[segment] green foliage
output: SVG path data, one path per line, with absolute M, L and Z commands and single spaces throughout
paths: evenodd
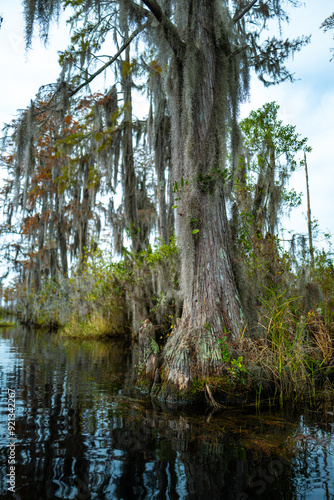
M 182 188 L 184 188 L 189 185 L 189 181 L 187 180 L 185 181 L 183 177 L 181 177 L 180 186 L 181 184 L 180 188 L 177 181 L 174 181 L 173 185 L 173 189 L 172 190 L 174 194 L 178 193 Z
M 213 195 L 214 188 L 218 180 L 222 180 L 224 181 L 229 180 L 231 176 L 228 171 L 228 168 L 224 169 L 217 167 L 218 168 L 213 168 L 207 173 L 203 175 L 201 171 L 196 178 L 196 181 L 200 188 L 202 192 L 207 192 Z
M 243 373 L 247 373 L 247 371 L 245 366 L 243 363 L 243 356 L 240 356 L 236 359 L 231 360 L 231 372 L 233 376 L 240 377 Z
M 282 194 L 282 200 L 286 206 L 290 208 L 294 208 L 300 206 L 302 203 L 302 193 L 297 193 L 293 188 L 288 191 L 284 188 L 283 187 Z
M 205 384 L 205 380 L 197 378 L 195 378 L 192 382 L 191 388 L 191 392 L 193 393 L 197 393 L 203 391 Z
M 245 374 L 247 374 L 247 370 L 244 364 L 243 357 L 241 354 L 237 359 L 231 357 L 230 350 L 228 343 L 226 342 L 227 338 L 225 335 L 222 339 L 218 339 L 222 360 L 225 366 L 225 369 L 229 372 L 231 377 L 237 379 L 240 383 L 246 384 Z
M 296 127 L 291 125 L 285 125 L 278 118 L 279 105 L 271 101 L 256 111 L 252 111 L 247 118 L 241 121 L 240 126 L 243 133 L 243 141 L 247 152 L 241 160 L 235 184 L 235 195 L 237 202 L 240 206 L 240 212 L 252 214 L 253 218 L 253 229 L 248 232 L 251 233 L 262 231 L 263 237 L 267 231 L 274 233 L 278 223 L 278 216 L 283 209 L 289 210 L 301 204 L 301 193 L 297 193 L 294 189 L 289 190 L 285 187 L 288 180 L 297 167 L 302 167 L 304 163 L 304 152 L 312 150 L 307 144 L 307 138 L 302 138 L 296 131 Z M 243 226 L 250 223 L 249 219 L 243 219 Z
M 158 342 L 162 349 L 166 343 L 169 337 L 173 332 L 173 330 L 178 320 L 171 315 L 165 316 L 163 316 L 163 321 L 164 325 L 158 337 Z
M 37 293 L 32 291 L 29 295 L 30 313 L 31 315 L 30 320 L 34 321 L 37 325 L 52 325 L 56 326 L 62 323 L 63 319 L 66 314 L 65 309 L 67 310 L 67 305 L 65 305 L 68 298 L 68 291 L 66 283 L 61 279 L 52 278 L 43 282 L 43 284 Z M 20 316 L 24 316 L 23 312 L 25 303 L 19 304 L 18 311 Z
M 140 232 L 140 228 L 136 227 L 134 222 L 133 221 L 130 225 L 130 227 L 126 227 L 125 229 L 127 237 L 130 239 L 136 234 L 138 234 Z
M 175 194 L 179 193 L 179 191 L 181 196 L 183 192 L 184 194 L 185 187 L 189 185 L 189 180 L 185 181 L 183 177 L 181 177 L 181 183 L 180 188 L 178 182 L 176 181 L 173 182 L 172 192 Z M 176 200 L 174 201 L 179 201 L 183 198 L 179 197 L 174 199 Z M 172 209 L 174 209 L 178 208 L 178 205 L 174 205 L 173 204 Z
M 308 324 L 307 319 L 296 316 L 297 298 L 288 296 L 288 290 L 281 290 L 277 288 L 267 288 L 267 298 L 262 300 L 260 323 L 264 331 L 264 342 L 259 360 L 263 373 L 267 374 L 268 380 L 275 384 L 282 398 L 294 396 L 301 397 L 307 391 L 313 390 L 315 381 L 313 369 L 309 370 L 314 365 L 312 345 L 305 333 Z
M 74 316 L 70 317 L 65 326 L 60 332 L 62 336 L 67 337 L 85 339 L 91 339 L 102 340 L 107 338 L 114 333 L 110 328 L 111 326 L 106 319 L 95 312 L 92 316 L 81 321 Z
M 159 353 L 160 349 L 158 343 L 152 338 L 150 338 L 150 343 L 153 354 L 156 355 Z
M 301 138 L 294 126 L 284 124 L 278 118 L 279 107 L 277 103 L 271 102 L 252 112 L 241 123 L 244 151 L 235 170 L 232 196 L 232 215 L 230 225 L 233 244 L 234 257 L 241 269 L 237 277 L 242 302 L 245 310 L 250 313 L 248 319 L 254 329 L 256 324 L 256 313 L 265 294 L 263 286 L 269 288 L 278 286 L 283 282 L 287 288 L 297 278 L 291 273 L 292 258 L 282 251 L 277 234 L 283 212 L 301 204 L 301 194 L 287 188 L 287 183 L 291 175 L 296 168 L 303 165 L 305 151 L 309 150 L 306 138 Z
M 15 327 L 16 325 L 16 323 L 11 321 L 3 320 L 5 319 L 0 318 L 0 327 L 2 328 L 11 327 Z
M 293 171 L 298 165 L 295 154 L 306 149 L 307 138 L 300 138 L 300 134 L 296 133 L 296 127 L 291 125 L 283 125 L 282 121 L 277 119 L 279 106 L 276 102 L 265 103 L 265 105 L 256 111 L 251 111 L 248 118 L 241 121 L 240 126 L 244 134 L 245 145 L 257 156 L 257 162 L 253 164 L 255 169 L 260 168 L 266 158 L 260 153 L 264 146 L 275 151 L 276 160 L 283 156 L 285 157 L 286 165 Z
M 145 262 L 150 265 L 154 266 L 161 263 L 171 261 L 176 257 L 177 259 L 180 255 L 180 251 L 176 243 L 176 238 L 173 234 L 171 238 L 169 244 L 157 245 L 154 246 L 154 252 L 150 246 L 145 250 L 139 253 L 136 257 L 136 261 L 138 265 Z
M 312 276 L 320 285 L 324 293 L 326 298 L 334 297 L 334 268 L 333 257 L 323 250 L 316 253 L 314 260 L 314 267 L 312 270 Z
M 222 359 L 225 364 L 228 364 L 230 361 L 230 356 L 228 344 L 226 342 L 227 337 L 225 335 L 223 338 L 218 340 L 221 353 Z

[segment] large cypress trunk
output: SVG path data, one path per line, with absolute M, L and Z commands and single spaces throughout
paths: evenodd
M 177 328 L 166 346 L 164 356 L 168 377 L 182 389 L 195 377 L 216 375 L 222 367 L 221 356 L 218 340 L 227 332 L 231 338 L 237 339 L 241 334 L 243 322 L 241 309 L 232 269 L 225 205 L 223 195 L 217 204 L 213 214 L 209 202 L 204 195 L 200 212 L 202 220 L 203 229 L 195 236 L 194 253 L 194 262 L 183 261 L 184 267 L 193 265 L 193 274 L 191 286 L 185 293 L 182 318 Z M 182 259 L 187 259 L 186 254 Z
M 195 1 L 196 8 L 191 9 L 182 57 L 175 57 L 173 72 L 169 87 L 171 108 L 170 112 L 172 133 L 173 174 L 176 194 L 178 234 L 182 248 L 182 276 L 184 303 L 182 318 L 166 345 L 164 352 L 164 372 L 166 379 L 174 383 L 181 390 L 187 388 L 190 381 L 196 377 L 206 377 L 217 374 L 222 367 L 218 338 L 223 336 L 225 330 L 233 340 L 239 337 L 243 327 L 242 311 L 232 269 L 231 251 L 224 195 L 226 144 L 226 129 L 228 124 L 234 121 L 237 108 L 239 77 L 236 64 L 229 44 L 230 34 L 225 36 L 222 30 L 230 27 L 220 25 L 218 38 L 214 7 L 209 0 Z

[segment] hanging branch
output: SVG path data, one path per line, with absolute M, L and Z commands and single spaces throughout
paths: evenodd
M 253 0 L 250 4 L 245 7 L 239 14 L 235 13 L 235 14 L 233 17 L 233 22 L 236 23 L 254 6 L 257 1 L 258 0 Z
M 143 3 L 147 6 L 161 26 L 164 32 L 166 39 L 169 43 L 174 53 L 177 58 L 182 58 L 185 46 L 184 42 L 180 38 L 178 31 L 176 27 L 164 13 L 159 5 L 156 0 L 143 0 Z
M 68 96 L 72 97 L 76 94 L 83 88 L 87 86 L 90 83 L 100 74 L 107 68 L 114 63 L 117 59 L 124 51 L 128 47 L 135 37 L 145 29 L 151 23 L 153 18 L 151 16 L 144 24 L 139 26 L 125 42 L 122 46 L 113 57 L 93 74 L 86 80 L 74 89 L 69 91 Z M 45 109 L 49 108 L 52 102 L 59 91 L 61 87 L 59 87 L 52 96 L 44 108 Z M 40 115 L 44 110 L 38 109 L 36 116 Z
M 115 55 L 106 63 L 93 74 L 86 80 L 76 88 L 69 93 L 69 96 L 72 97 L 83 88 L 86 86 L 100 74 L 108 67 L 115 62 L 125 49 L 129 46 L 133 39 L 151 23 L 152 19 L 148 19 L 143 25 L 139 26 L 125 42 Z

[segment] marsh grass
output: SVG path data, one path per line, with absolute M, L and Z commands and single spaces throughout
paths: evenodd
M 321 371 L 327 368 L 333 357 L 333 340 L 321 314 L 320 310 L 310 312 L 305 316 L 301 315 L 297 308 L 298 298 L 288 296 L 288 290 L 271 289 L 266 288 L 266 297 L 262 299 L 262 303 L 259 323 L 263 333 L 260 339 L 244 341 L 244 357 L 246 366 L 252 378 L 252 384 L 256 386 L 260 396 L 262 387 L 273 389 L 280 399 L 301 399 L 307 395 L 315 396 L 315 388 Z
M 319 358 L 321 359 L 321 364 L 326 364 L 332 360 L 333 356 L 333 340 L 331 334 L 325 321 L 322 316 L 321 309 L 314 311 L 310 311 L 308 314 L 308 325 L 311 336 L 314 344 L 319 354 Z
M 261 340 L 250 340 L 248 343 L 248 352 L 244 357 L 247 370 L 249 374 L 250 381 L 250 385 L 256 393 L 256 403 L 258 406 L 265 401 L 270 402 L 269 396 L 274 401 L 277 396 L 281 399 L 301 399 L 313 390 L 315 378 L 310 369 L 307 360 L 309 354 L 307 346 L 301 341 L 301 337 L 297 335 L 295 339 L 286 340 L 281 337 L 268 342 Z
M 99 314 L 95 312 L 90 318 L 85 320 L 81 321 L 72 316 L 69 320 L 65 327 L 62 329 L 61 334 L 64 337 L 78 338 L 85 339 L 93 339 L 102 340 L 107 338 L 112 335 L 112 325 L 104 318 Z
M 208 401 L 215 406 L 215 393 L 221 392 L 233 395 L 255 393 L 256 399 L 255 403 L 258 407 L 262 402 L 279 399 L 282 404 L 284 400 L 299 401 L 305 399 L 318 400 L 319 390 L 329 379 L 329 375 L 333 370 L 334 345 L 332 335 L 323 316 L 321 307 L 306 314 L 300 309 L 300 297 L 291 296 L 290 289 L 278 286 L 270 288 L 264 287 L 264 292 L 259 313 L 259 323 L 257 331 L 261 334 L 256 338 L 252 338 L 243 332 L 240 340 L 232 342 L 227 340 L 228 336 L 224 336 L 220 341 L 221 356 L 224 368 L 217 378 L 212 377 L 206 380 L 202 380 Z

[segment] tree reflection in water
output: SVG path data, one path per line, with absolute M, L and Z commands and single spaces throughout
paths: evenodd
M 16 428 L 18 443 L 16 450 L 16 490 L 18 499 L 169 499 L 223 499 L 243 500 L 257 498 L 267 499 L 334 498 L 334 444 L 332 418 L 324 406 L 318 413 L 307 408 L 263 411 L 259 414 L 253 409 L 225 409 L 210 414 L 198 409 L 172 411 L 145 399 L 134 390 L 136 372 L 134 353 L 124 342 L 89 343 L 61 340 L 57 334 L 31 332 L 21 327 L 3 332 L 0 339 L 1 395 L 1 470 L 0 485 L 2 498 L 11 498 L 7 493 L 7 386 L 16 390 Z

